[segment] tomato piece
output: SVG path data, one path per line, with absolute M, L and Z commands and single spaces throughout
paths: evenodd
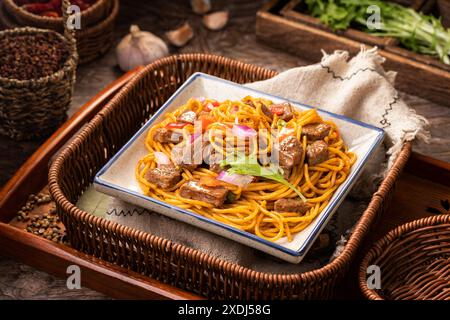
M 209 102 L 205 105 L 205 109 L 209 111 L 210 111 L 215 108 L 219 106 L 220 104 L 219 102 L 214 100 L 214 101 Z
M 216 178 L 209 176 L 202 176 L 199 181 L 199 184 L 203 186 L 212 187 L 227 186 L 227 184 L 226 183 L 216 179 Z
M 199 119 L 201 122 L 202 128 L 202 132 L 206 131 L 207 127 L 211 124 L 217 121 L 215 119 L 213 116 L 205 114 L 202 114 Z
M 166 128 L 171 129 L 180 129 L 187 125 L 189 123 L 182 122 L 184 123 L 170 123 L 166 125 Z
M 205 106 L 205 110 L 209 112 L 210 112 L 214 107 L 212 103 L 207 103 Z
M 284 114 L 285 110 L 284 106 L 270 106 L 270 111 L 274 114 L 278 115 L 279 116 Z
M 338 130 L 333 131 L 335 132 L 336 138 L 337 139 L 341 138 L 340 137 L 340 134 Z

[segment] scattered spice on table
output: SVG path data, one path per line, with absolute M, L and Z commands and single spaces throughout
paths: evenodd
M 56 209 L 54 208 L 49 209 L 48 213 L 39 215 L 30 216 L 31 211 L 38 206 L 48 204 L 52 201 L 51 196 L 40 192 L 38 195 L 31 194 L 28 199 L 25 205 L 17 212 L 16 219 L 21 222 L 26 222 L 26 226 L 24 230 L 35 235 L 39 236 L 58 243 L 67 243 L 65 231 L 62 227 L 60 219 L 56 214 Z
M 36 33 L 38 34 L 14 35 L 6 35 L 0 38 L 0 77 L 21 80 L 26 80 L 35 79 L 51 75 L 63 67 L 69 56 L 69 51 L 66 43 L 55 34 L 51 33 Z

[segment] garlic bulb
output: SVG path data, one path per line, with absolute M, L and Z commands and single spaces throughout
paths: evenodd
M 133 69 L 138 66 L 148 64 L 164 56 L 168 55 L 169 51 L 167 46 L 163 40 L 149 32 L 141 31 L 137 25 L 132 25 L 130 28 L 130 33 L 122 39 L 116 49 L 116 55 L 119 66 L 124 71 L 128 71 Z

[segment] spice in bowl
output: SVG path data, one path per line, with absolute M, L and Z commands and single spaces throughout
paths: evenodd
M 15 3 L 30 13 L 35 14 L 41 16 L 57 18 L 62 16 L 62 0 L 15 0 Z M 70 3 L 79 7 L 81 11 L 83 11 L 89 8 L 98 1 L 96 0 L 70 0 Z
M 0 38 L 0 77 L 11 79 L 24 80 L 28 80 L 35 79 L 51 75 L 63 67 L 69 56 L 69 51 L 64 41 L 57 36 L 59 35 L 52 33 L 39 33 L 35 34 L 9 35 Z

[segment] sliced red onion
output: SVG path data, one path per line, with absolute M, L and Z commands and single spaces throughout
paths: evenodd
M 251 138 L 257 136 L 257 132 L 253 129 L 247 126 L 243 125 L 234 125 L 232 129 L 232 132 L 235 136 L 240 137 L 246 138 L 247 137 Z
M 154 152 L 154 156 L 157 163 L 157 164 L 162 165 L 167 165 L 171 164 L 171 162 L 168 156 L 162 152 Z
M 216 179 L 222 181 L 235 185 L 242 187 L 246 187 L 248 185 L 253 181 L 254 177 L 249 175 L 231 174 L 230 174 L 225 171 L 221 171 L 217 177 Z
M 200 97 L 195 98 L 196 100 L 203 104 L 206 100 L 206 98 L 202 96 Z

